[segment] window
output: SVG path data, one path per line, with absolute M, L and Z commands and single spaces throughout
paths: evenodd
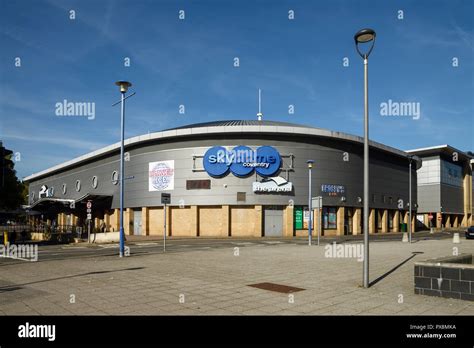
M 186 188 L 187 190 L 202 189 L 210 189 L 211 187 L 211 180 L 187 180 L 186 183 Z
M 337 227 L 337 219 L 336 208 L 334 207 L 323 207 L 323 221 L 324 229 L 336 229 Z
M 390 209 L 388 212 L 388 225 L 389 229 L 393 229 L 393 213 Z
M 62 186 L 62 192 L 64 196 L 67 192 L 67 186 L 64 182 Z
M 118 173 L 117 171 L 113 171 L 111 178 L 112 183 L 115 185 L 117 185 L 119 180 L 118 180 L 119 178 Z
M 76 186 L 76 190 L 78 193 L 81 189 L 81 182 L 82 181 L 78 180 L 76 182 L 75 188 Z
M 97 188 L 98 184 L 98 180 L 97 176 L 93 176 L 92 179 L 92 186 L 95 190 Z
M 237 201 L 240 202 L 245 202 L 246 200 L 246 192 L 237 192 Z

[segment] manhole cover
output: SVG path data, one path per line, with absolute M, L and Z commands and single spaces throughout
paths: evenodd
M 257 288 L 265 290 L 273 291 L 281 293 L 291 293 L 305 290 L 306 289 L 300 288 L 273 283 L 265 282 L 264 283 L 260 283 L 248 285 L 248 286 Z

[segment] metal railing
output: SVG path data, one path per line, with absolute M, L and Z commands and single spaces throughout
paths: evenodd
M 13 225 L 0 225 L 0 234 L 8 233 L 8 240 L 12 243 L 19 240 L 25 241 L 34 239 L 32 235 L 34 233 L 42 234 L 40 239 L 43 240 L 55 242 L 68 242 L 75 238 L 87 238 L 87 230 L 85 227 L 72 225 L 58 225 L 36 224 L 17 224 Z

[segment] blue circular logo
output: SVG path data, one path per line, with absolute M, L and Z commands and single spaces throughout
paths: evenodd
M 231 162 L 230 169 L 233 174 L 238 177 L 243 177 L 247 176 L 253 172 L 254 168 L 253 164 L 255 161 L 255 151 L 248 147 L 240 145 L 234 148 L 230 153 Z
M 229 167 L 227 163 L 227 151 L 224 147 L 216 146 L 207 150 L 204 156 L 203 161 L 204 168 L 209 175 L 215 177 L 220 177 L 225 175 L 228 173 Z
M 230 151 L 220 146 L 213 147 L 207 150 L 203 158 L 203 164 L 204 168 L 209 175 L 215 177 L 221 177 L 226 175 L 229 170 L 237 177 L 245 177 L 249 175 L 255 170 L 260 175 L 266 177 L 275 175 L 279 171 L 281 164 L 281 158 L 277 150 L 270 146 L 263 146 L 253 150 L 247 146 L 240 145 L 234 148 Z
M 280 168 L 281 164 L 281 158 L 277 150 L 270 146 L 261 146 L 256 151 L 256 164 L 257 162 L 256 170 L 259 175 L 268 177 L 273 175 L 277 173 Z

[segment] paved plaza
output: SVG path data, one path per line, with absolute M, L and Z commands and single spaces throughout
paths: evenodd
M 453 254 L 453 247 L 459 248 L 459 253 L 474 253 L 474 241 L 461 239 L 461 244 L 453 244 L 451 238 L 441 239 L 421 239 L 409 244 L 396 240 L 372 241 L 370 248 L 370 279 L 377 282 L 368 289 L 361 288 L 362 274 L 362 263 L 355 258 L 327 258 L 326 241 L 320 246 L 308 246 L 302 239 L 282 240 L 263 239 L 255 240 L 211 240 L 205 241 L 169 240 L 167 253 L 163 253 L 160 241 L 130 244 L 131 256 L 120 259 L 117 255 L 117 245 L 88 247 L 79 245 L 39 246 L 39 262 L 0 259 L 0 314 L 7 315 L 208 315 L 451 315 L 474 315 L 474 302 L 424 296 L 414 294 L 414 262 Z M 256 288 L 248 285 L 266 282 L 304 289 L 293 293 L 283 293 Z M 361 241 L 346 241 L 345 243 L 361 243 Z

